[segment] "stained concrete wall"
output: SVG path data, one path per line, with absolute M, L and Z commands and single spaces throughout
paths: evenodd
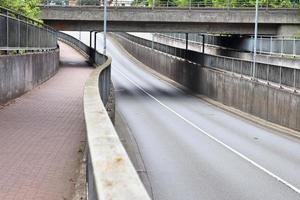
M 0 103 L 2 104 L 8 101 L 21 95 L 47 80 L 57 73 L 59 66 L 59 50 L 36 53 L 29 53 L 21 55 L 1 55 L 0 58 Z
M 197 51 L 181 49 L 170 45 L 162 44 L 158 42 L 153 42 L 150 40 L 142 38 L 132 35 L 124 33 L 119 33 L 115 36 L 121 37 L 138 44 L 169 54 L 182 58 L 201 65 L 207 67 L 228 71 L 247 76 L 253 76 L 253 65 L 252 61 L 228 57 L 224 56 L 205 54 L 197 52 Z M 292 69 L 289 67 L 268 64 L 264 63 L 256 62 L 255 77 L 261 81 L 271 82 L 278 85 L 285 86 L 296 89 L 296 88 L 300 89 L 300 69 Z
M 177 8 L 157 8 L 153 9 L 150 7 L 125 7 L 108 7 L 108 25 L 107 27 L 109 32 L 162 32 L 193 32 L 197 33 L 204 32 L 211 33 L 248 34 L 253 35 L 253 25 L 255 16 L 255 12 L 253 8 L 245 8 L 239 9 L 237 8 L 229 10 L 220 8 L 195 8 L 191 9 Z M 47 6 L 41 8 L 41 19 L 47 24 L 59 30 L 70 31 L 88 31 L 93 30 L 102 31 L 102 26 L 98 25 L 103 23 L 103 10 L 98 7 L 71 7 Z M 299 26 L 300 20 L 298 9 L 271 9 L 265 10 L 263 9 L 259 11 L 259 34 L 270 35 L 276 35 L 281 25 Z M 284 32 L 283 28 L 280 32 Z
M 228 106 L 230 106 L 245 112 L 269 121 L 296 130 L 300 131 L 300 94 L 277 88 L 268 85 L 232 75 L 232 73 L 228 72 L 220 71 L 194 64 L 179 58 L 165 54 L 137 44 L 120 37 L 117 37 L 117 39 L 127 51 L 139 60 L 156 71 L 181 84 L 195 92 L 205 95 Z

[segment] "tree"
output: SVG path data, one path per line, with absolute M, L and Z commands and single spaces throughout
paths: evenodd
M 52 5 L 58 5 L 65 6 L 69 5 L 69 0 L 44 0 L 44 4 L 45 3 Z
M 0 6 L 7 8 L 20 13 L 28 17 L 38 20 L 39 18 L 40 10 L 38 6 L 41 2 L 40 0 L 0 0 Z

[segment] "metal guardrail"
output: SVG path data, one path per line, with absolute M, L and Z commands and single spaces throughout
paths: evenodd
M 79 51 L 83 54 L 86 56 L 84 57 L 89 57 L 90 55 L 91 48 L 85 44 L 83 42 L 72 36 L 62 32 L 57 32 L 57 34 L 58 40 L 62 41 L 68 44 Z M 106 60 L 106 58 L 104 58 L 104 60 L 99 61 L 99 64 L 101 64 L 105 62 Z
M 58 36 L 61 41 L 65 42 L 81 52 L 86 56 L 90 58 L 90 61 L 96 68 L 91 74 L 85 85 L 84 94 L 84 112 L 86 125 L 88 146 L 87 165 L 87 178 L 88 200 L 107 200 L 111 199 L 128 200 L 150 200 L 150 199 L 131 162 L 124 148 L 121 143 L 105 108 L 109 99 L 111 84 L 111 58 L 101 54 L 77 39 L 64 33 L 60 32 Z
M 5 8 L 0 7 L 0 50 L 5 51 L 26 50 L 24 51 L 48 50 L 57 49 L 57 41 L 56 30 L 46 25 L 45 25 L 38 21 L 31 19 L 20 14 Z
M 213 1 L 202 1 L 196 2 L 191 0 L 179 2 L 170 0 L 164 1 L 152 0 L 154 1 L 136 0 L 131 1 L 125 0 L 120 1 L 116 0 L 108 1 L 109 7 L 140 7 L 163 8 L 175 8 L 173 7 L 193 9 L 198 8 L 218 8 L 223 9 L 246 8 L 255 8 L 255 1 L 243 0 L 235 0 Z M 43 5 L 50 6 L 102 6 L 104 1 L 92 0 L 88 1 L 80 0 L 72 1 L 70 0 L 63 3 L 51 0 L 45 0 Z M 272 8 L 299 8 L 299 0 L 295 1 L 291 0 L 283 1 L 270 2 L 268 0 L 264 1 L 260 1 L 259 6 L 261 8 L 267 9 Z
M 156 42 L 145 39 L 132 35 L 124 33 L 117 33 L 116 36 L 124 38 L 139 45 L 145 46 L 161 52 L 175 56 L 205 67 L 223 70 L 231 73 L 240 75 L 242 77 L 244 76 L 251 77 L 259 81 L 278 84 L 281 88 L 285 86 L 292 89 L 296 92 L 300 87 L 300 68 L 294 68 L 283 66 L 274 65 L 263 63 L 256 63 L 256 68 L 254 77 L 252 77 L 253 73 L 253 62 L 249 60 L 245 60 L 223 56 L 205 54 L 191 50 L 187 50 Z
M 285 36 L 279 37 L 281 36 L 259 36 L 257 39 L 257 53 L 262 54 L 273 55 L 288 56 L 293 57 L 300 56 L 300 39 L 295 37 Z M 253 37 L 233 38 L 229 36 L 221 36 L 223 35 L 218 36 L 209 34 L 205 34 L 189 33 L 188 36 L 188 40 L 191 42 L 202 44 L 203 38 L 204 36 L 204 42 L 207 44 L 215 45 L 233 49 L 239 51 L 249 52 L 253 53 L 253 47 L 254 43 L 253 41 Z M 178 39 L 185 40 L 187 36 L 183 33 L 165 33 L 159 35 L 164 35 L 174 39 Z

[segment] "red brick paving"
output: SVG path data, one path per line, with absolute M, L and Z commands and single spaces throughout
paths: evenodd
M 80 143 L 85 140 L 85 128 L 82 103 L 83 99 L 83 91 L 84 83 L 92 69 L 86 66 L 83 57 L 71 48 L 61 43 L 61 58 L 64 62 L 63 66 L 55 76 L 40 86 L 19 98 L 12 104 L 0 110 L 0 200 L 28 200 L 57 200 L 70 199 L 74 191 L 74 182 L 76 179 L 76 170 L 79 166 L 80 152 L 79 154 Z

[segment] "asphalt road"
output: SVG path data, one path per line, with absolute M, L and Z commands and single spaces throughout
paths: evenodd
M 112 70 L 112 76 L 116 92 L 117 109 L 126 121 L 131 133 L 137 144 L 151 184 L 154 199 L 159 200 L 224 200 L 289 200 L 300 199 L 300 149 L 299 140 L 260 126 L 222 110 L 186 93 L 149 73 L 139 66 L 112 42 L 108 41 L 108 54 L 112 56 L 113 61 Z

